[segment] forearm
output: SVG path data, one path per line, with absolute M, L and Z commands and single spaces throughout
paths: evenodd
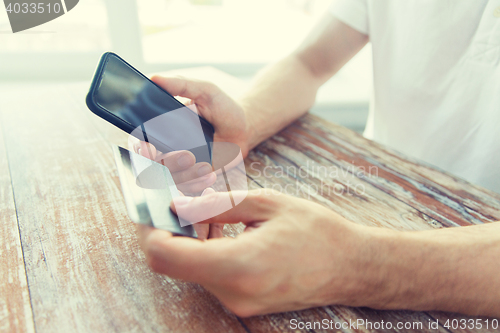
M 438 310 L 478 315 L 500 316 L 500 222 L 483 225 L 416 232 L 397 232 L 381 233 L 382 244 L 378 250 L 378 268 L 373 269 L 382 285 L 380 298 L 370 306 L 389 309 Z
M 248 124 L 248 140 L 249 150 L 276 133 L 307 112 L 314 103 L 317 91 L 325 80 L 315 76 L 311 72 L 296 55 L 292 55 L 265 69 L 257 76 L 248 92 L 241 98 L 240 102 L 244 109 Z
M 307 112 L 314 103 L 318 88 L 332 76 L 367 43 L 368 37 L 327 13 L 318 23 L 298 49 L 291 55 L 261 72 L 256 79 L 248 92 L 240 101 L 245 111 L 247 122 L 247 131 L 246 139 L 249 150 L 285 127 L 293 121 Z

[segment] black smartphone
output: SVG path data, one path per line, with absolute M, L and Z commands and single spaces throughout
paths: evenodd
M 197 162 L 206 162 L 211 163 L 214 128 L 209 122 L 185 106 L 176 99 L 137 70 L 116 54 L 109 52 L 102 56 L 95 73 L 90 89 L 86 98 L 86 104 L 91 111 L 105 120 L 142 141 L 148 142 L 152 144 L 163 153 L 179 150 L 190 150 L 195 156 Z

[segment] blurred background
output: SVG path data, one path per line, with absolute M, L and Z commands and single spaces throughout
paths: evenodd
M 23 32 L 12 34 L 6 11 L 0 9 L 0 83 L 40 81 L 90 81 L 101 54 L 107 51 L 116 52 L 141 71 L 146 73 L 202 66 L 212 66 L 248 83 L 260 68 L 285 56 L 298 46 L 321 16 L 326 13 L 332 0 L 80 0 L 79 4 L 72 10 L 58 19 Z M 360 132 L 364 129 L 372 85 L 371 49 L 369 44 L 320 90 L 312 113 Z

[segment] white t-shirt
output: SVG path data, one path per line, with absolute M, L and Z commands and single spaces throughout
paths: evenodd
M 467 180 L 500 193 L 500 0 L 338 0 L 332 4 L 331 11 L 334 16 L 355 29 L 369 36 L 373 48 L 374 91 L 365 136 L 439 167 Z

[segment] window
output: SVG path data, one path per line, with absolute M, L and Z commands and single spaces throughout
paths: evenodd
M 157 64 L 162 63 L 179 64 L 214 64 L 229 71 L 237 66 L 249 68 L 250 73 L 257 67 L 278 59 L 293 50 L 307 34 L 320 16 L 324 14 L 331 0 L 159 0 L 137 1 L 142 40 L 143 56 L 146 63 Z
M 34 75 L 40 78 L 87 78 L 102 52 L 109 50 L 115 51 L 144 71 L 152 71 L 200 65 L 213 65 L 234 75 L 251 75 L 265 64 L 278 59 L 296 47 L 327 8 L 331 0 L 93 0 L 84 0 L 60 18 L 23 32 L 11 34 L 7 16 L 5 10 L 0 10 L 0 74 L 11 79 L 29 77 Z

